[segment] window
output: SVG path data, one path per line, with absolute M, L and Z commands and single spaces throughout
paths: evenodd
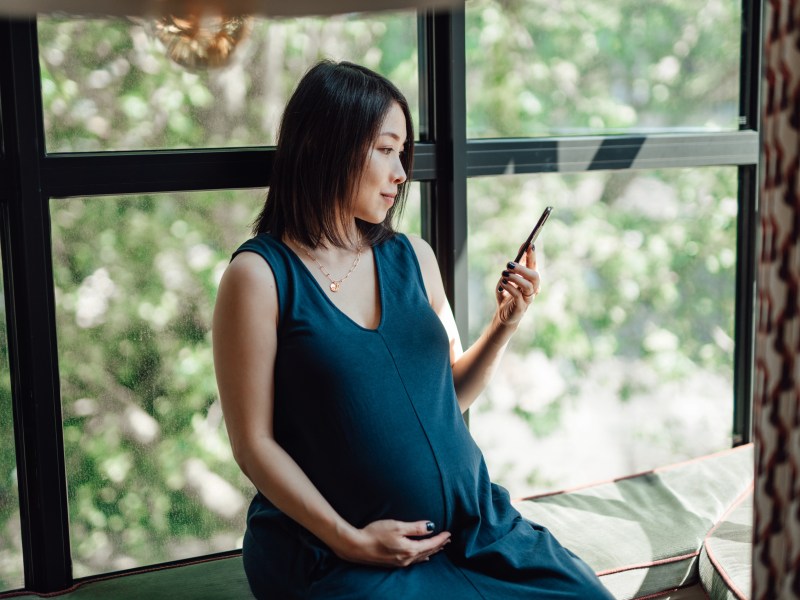
M 736 290 L 747 263 L 737 262 L 737 254 L 746 244 L 753 186 L 736 167 L 757 161 L 756 138 L 738 128 L 749 121 L 744 99 L 749 75 L 740 71 L 742 6 L 731 0 L 697 6 L 688 2 L 503 3 L 492 0 L 467 0 L 465 13 L 467 162 L 468 186 L 467 214 L 469 337 L 475 340 L 493 310 L 499 273 L 547 204 L 556 208 L 538 244 L 544 291 L 514 339 L 495 379 L 471 412 L 470 429 L 484 451 L 490 472 L 516 496 L 632 473 L 724 448 L 740 437 L 742 411 L 734 397 L 744 389 L 740 379 L 750 367 L 736 362 L 736 311 L 748 297 Z
M 12 403 L 8 354 L 8 344 L 6 328 L 6 312 L 4 300 L 0 299 L 0 313 L 2 317 L 0 324 L 0 590 L 11 589 L 21 587 L 23 583 L 22 543 L 20 527 L 20 516 L 15 447 L 15 437 L 13 427 Z
M 207 321 L 219 271 L 246 232 L 269 182 L 277 118 L 294 81 L 321 55 L 364 63 L 396 81 L 412 103 L 420 134 L 411 197 L 400 229 L 425 235 L 438 252 L 445 281 L 465 342 L 488 320 L 498 272 L 546 203 L 557 209 L 539 243 L 545 287 L 493 384 L 471 412 L 471 428 L 485 451 L 493 477 L 519 494 L 639 469 L 748 439 L 752 344 L 759 64 L 757 15 L 750 3 L 721 0 L 698 7 L 687 1 L 562 3 L 467 0 L 464 12 L 354 14 L 324 19 L 255 19 L 224 69 L 206 70 L 171 60 L 158 24 L 137 19 L 51 18 L 0 22 L 0 108 L 3 118 L 0 178 L 2 258 L 8 303 L 8 361 L 0 357 L 0 384 L 7 377 L 6 412 L 0 475 L 7 494 L 15 492 L 14 462 L 20 470 L 19 500 L 5 495 L 0 577 L 5 585 L 45 593 L 67 589 L 75 578 L 237 549 L 243 529 L 241 514 L 252 490 L 231 460 L 215 397 Z M 570 453 L 581 420 L 598 414 L 584 408 L 590 396 L 605 408 L 613 433 L 595 438 L 609 453 L 579 454 L 570 463 L 521 463 L 520 454 Z M 233 500 L 223 510 L 205 495 L 211 488 Z M 701 447 L 685 444 L 700 423 L 707 423 Z M 540 373 L 553 373 L 547 388 Z
M 210 341 L 211 316 L 218 283 L 234 249 L 250 236 L 250 228 L 262 206 L 266 191 L 258 190 L 202 192 L 54 200 L 51 204 L 54 276 L 73 568 L 75 576 L 86 576 L 240 548 L 246 511 L 254 491 L 232 457 L 218 398 Z M 401 229 L 419 234 L 419 185 L 413 183 Z
M 254 146 L 269 146 L 275 143 L 281 112 L 300 76 L 316 61 L 322 58 L 359 62 L 388 76 L 406 92 L 416 118 L 417 94 L 416 22 L 413 13 L 389 13 L 371 16 L 351 15 L 326 18 L 278 19 L 255 18 L 241 25 L 241 41 L 232 51 L 229 65 L 219 69 L 192 68 L 179 49 L 189 45 L 188 36 L 170 30 L 157 20 L 46 18 L 39 21 L 40 58 L 47 148 L 52 152 Z
M 210 340 L 210 327 L 215 289 L 234 248 L 249 236 L 249 229 L 263 202 L 264 190 L 241 192 L 203 192 L 60 200 L 51 202 L 54 276 L 73 564 L 75 576 L 84 576 L 227 550 L 240 546 L 241 529 L 252 488 L 232 459 L 216 390 Z
M 490 473 L 515 496 L 574 486 L 584 482 L 626 475 L 732 446 L 737 177 L 733 167 L 652 171 L 600 171 L 572 175 L 548 174 L 471 179 L 469 188 L 470 336 L 476 339 L 494 308 L 493 289 L 499 278 L 498 266 L 510 259 L 547 202 L 556 206 L 536 245 L 538 266 L 543 276 L 543 290 L 517 332 L 490 387 L 472 411 L 471 430 L 484 452 Z
M 572 2 L 472 0 L 467 1 L 467 78 L 468 134 L 473 137 L 591 134 L 656 130 L 668 128 L 697 131 L 737 130 L 738 118 L 741 5 L 734 0 L 723 0 L 698 5 L 690 1 L 664 2 L 642 2 L 635 0 Z

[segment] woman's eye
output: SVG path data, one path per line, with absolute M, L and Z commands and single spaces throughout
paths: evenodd
M 380 150 L 383 154 L 388 155 L 393 151 L 393 149 L 389 147 L 390 148 L 381 148 Z

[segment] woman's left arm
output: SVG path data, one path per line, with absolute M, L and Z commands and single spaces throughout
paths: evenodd
M 539 291 L 540 278 L 536 268 L 535 250 L 528 247 L 521 264 L 509 263 L 504 271 L 496 289 L 497 308 L 489 325 L 474 344 L 463 352 L 452 311 L 445 293 L 437 261 L 431 247 L 422 239 L 409 236 L 418 258 L 430 303 L 444 325 L 450 340 L 450 356 L 456 392 L 461 411 L 465 412 L 484 389 L 495 372 L 507 344 L 532 301 Z

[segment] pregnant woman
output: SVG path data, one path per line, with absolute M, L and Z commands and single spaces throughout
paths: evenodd
M 261 599 L 354 599 L 372 600 L 548 598 L 612 598 L 588 566 L 556 541 L 546 529 L 523 519 L 510 504 L 506 490 L 491 483 L 481 454 L 461 416 L 487 384 L 508 341 L 540 288 L 534 249 L 528 247 L 520 264 L 507 264 L 496 289 L 497 309 L 490 325 L 476 343 L 463 352 L 433 251 L 424 241 L 393 232 L 392 224 L 404 201 L 412 163 L 414 134 L 407 101 L 391 82 L 369 70 L 353 64 L 322 62 L 305 74 L 284 111 L 268 197 L 254 227 L 255 236 L 238 248 L 222 279 L 213 319 L 214 366 L 235 459 L 258 490 L 249 510 L 243 549 L 244 566 L 253 595 Z

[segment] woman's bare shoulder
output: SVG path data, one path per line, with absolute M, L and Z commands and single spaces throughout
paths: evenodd
M 278 301 L 276 281 L 271 268 L 264 258 L 253 252 L 243 251 L 236 255 L 227 266 L 220 281 L 217 304 L 223 303 L 230 308 L 247 311 L 257 311 L 262 316 L 271 313 L 277 316 Z
M 425 272 L 426 268 L 434 267 L 438 270 L 438 262 L 431 246 L 422 238 L 416 235 L 410 234 L 405 234 L 408 240 L 414 250 L 421 267 Z
M 252 251 L 245 250 L 238 253 L 231 261 L 226 268 L 223 278 L 227 277 L 232 278 L 237 281 L 242 280 L 245 282 L 254 283 L 261 281 L 266 283 L 271 282 L 274 287 L 275 280 L 269 263 L 260 255 Z
M 444 289 L 437 259 L 431 247 L 425 240 L 420 237 L 412 235 L 406 235 L 415 253 L 418 261 L 431 306 L 437 309 L 446 298 L 444 293 Z

